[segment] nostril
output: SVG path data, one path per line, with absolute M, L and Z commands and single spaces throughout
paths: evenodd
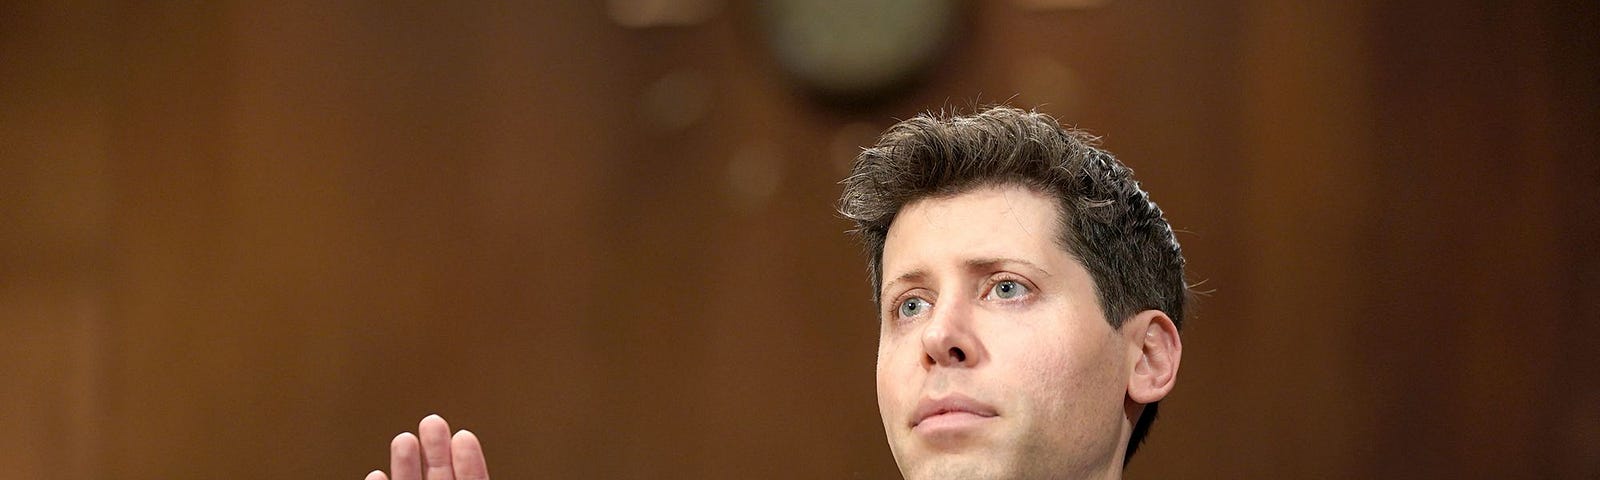
M 956 362 L 964 362 L 965 358 L 965 354 L 960 348 L 956 347 L 951 347 L 949 351 L 951 357 L 955 359 Z

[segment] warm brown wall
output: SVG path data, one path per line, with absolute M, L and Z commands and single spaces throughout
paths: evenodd
M 330 6 L 291 3 L 159 4 L 89 2 L 0 5 L 0 339 L 0 468 L 7 478 L 355 478 L 384 463 L 387 439 L 433 411 L 484 437 L 495 472 L 506 478 L 893 478 L 895 472 L 878 424 L 871 381 L 875 336 L 859 257 L 830 208 L 851 148 L 898 116 L 978 99 L 1036 105 L 1097 133 L 1133 167 L 1178 227 L 1203 297 L 1188 331 L 1182 380 L 1130 478 L 1595 477 L 1600 469 L 1600 367 L 1588 344 L 1600 333 L 1600 258 L 1588 244 L 1600 235 L 1600 46 L 1597 9 L 1579 2 L 1406 2 L 1113 2 L 1089 10 L 1029 11 L 1009 2 L 972 2 L 961 38 L 937 71 L 908 95 L 868 109 L 835 110 L 793 92 L 764 48 L 752 10 L 735 3 L 701 26 L 639 30 L 615 26 L 597 1 L 516 7 L 375 3 Z M 687 127 L 660 121 L 650 93 L 688 80 Z

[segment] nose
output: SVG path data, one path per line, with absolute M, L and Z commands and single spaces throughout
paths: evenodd
M 973 328 L 973 314 L 971 307 L 960 301 L 953 305 L 948 303 L 941 308 L 935 308 L 931 318 L 922 331 L 922 342 L 925 350 L 924 365 L 930 368 L 935 365 L 948 368 L 972 368 L 981 363 L 986 357 L 986 352 L 978 336 Z

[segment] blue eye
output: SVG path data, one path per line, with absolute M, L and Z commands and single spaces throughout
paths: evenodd
M 999 282 L 991 289 L 990 293 L 994 298 L 1005 299 L 1010 299 L 1019 297 L 1028 292 L 1027 288 L 1018 282 L 1009 280 Z
M 926 312 L 932 305 L 922 298 L 909 298 L 902 302 L 898 307 L 898 313 L 900 317 L 912 317 L 920 315 Z

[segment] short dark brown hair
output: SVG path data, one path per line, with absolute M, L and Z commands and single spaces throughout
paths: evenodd
M 1155 309 L 1166 313 L 1181 330 L 1188 291 L 1183 274 L 1185 263 L 1172 229 L 1157 206 L 1133 178 L 1133 172 L 1097 145 L 1097 138 L 1064 126 L 1046 114 L 998 105 L 970 115 L 926 113 L 894 125 L 857 157 L 851 175 L 841 182 L 844 188 L 838 211 L 855 222 L 869 259 L 868 267 L 875 303 L 881 303 L 883 249 L 890 226 L 903 206 L 921 199 L 951 197 L 987 185 L 1020 185 L 1057 198 L 1061 215 L 1061 246 L 1081 262 L 1093 280 L 1102 311 L 1113 328 L 1120 328 L 1124 320 L 1143 310 Z M 1158 401 L 1147 405 L 1135 427 L 1124 458 L 1127 462 L 1142 442 L 1156 416 Z

